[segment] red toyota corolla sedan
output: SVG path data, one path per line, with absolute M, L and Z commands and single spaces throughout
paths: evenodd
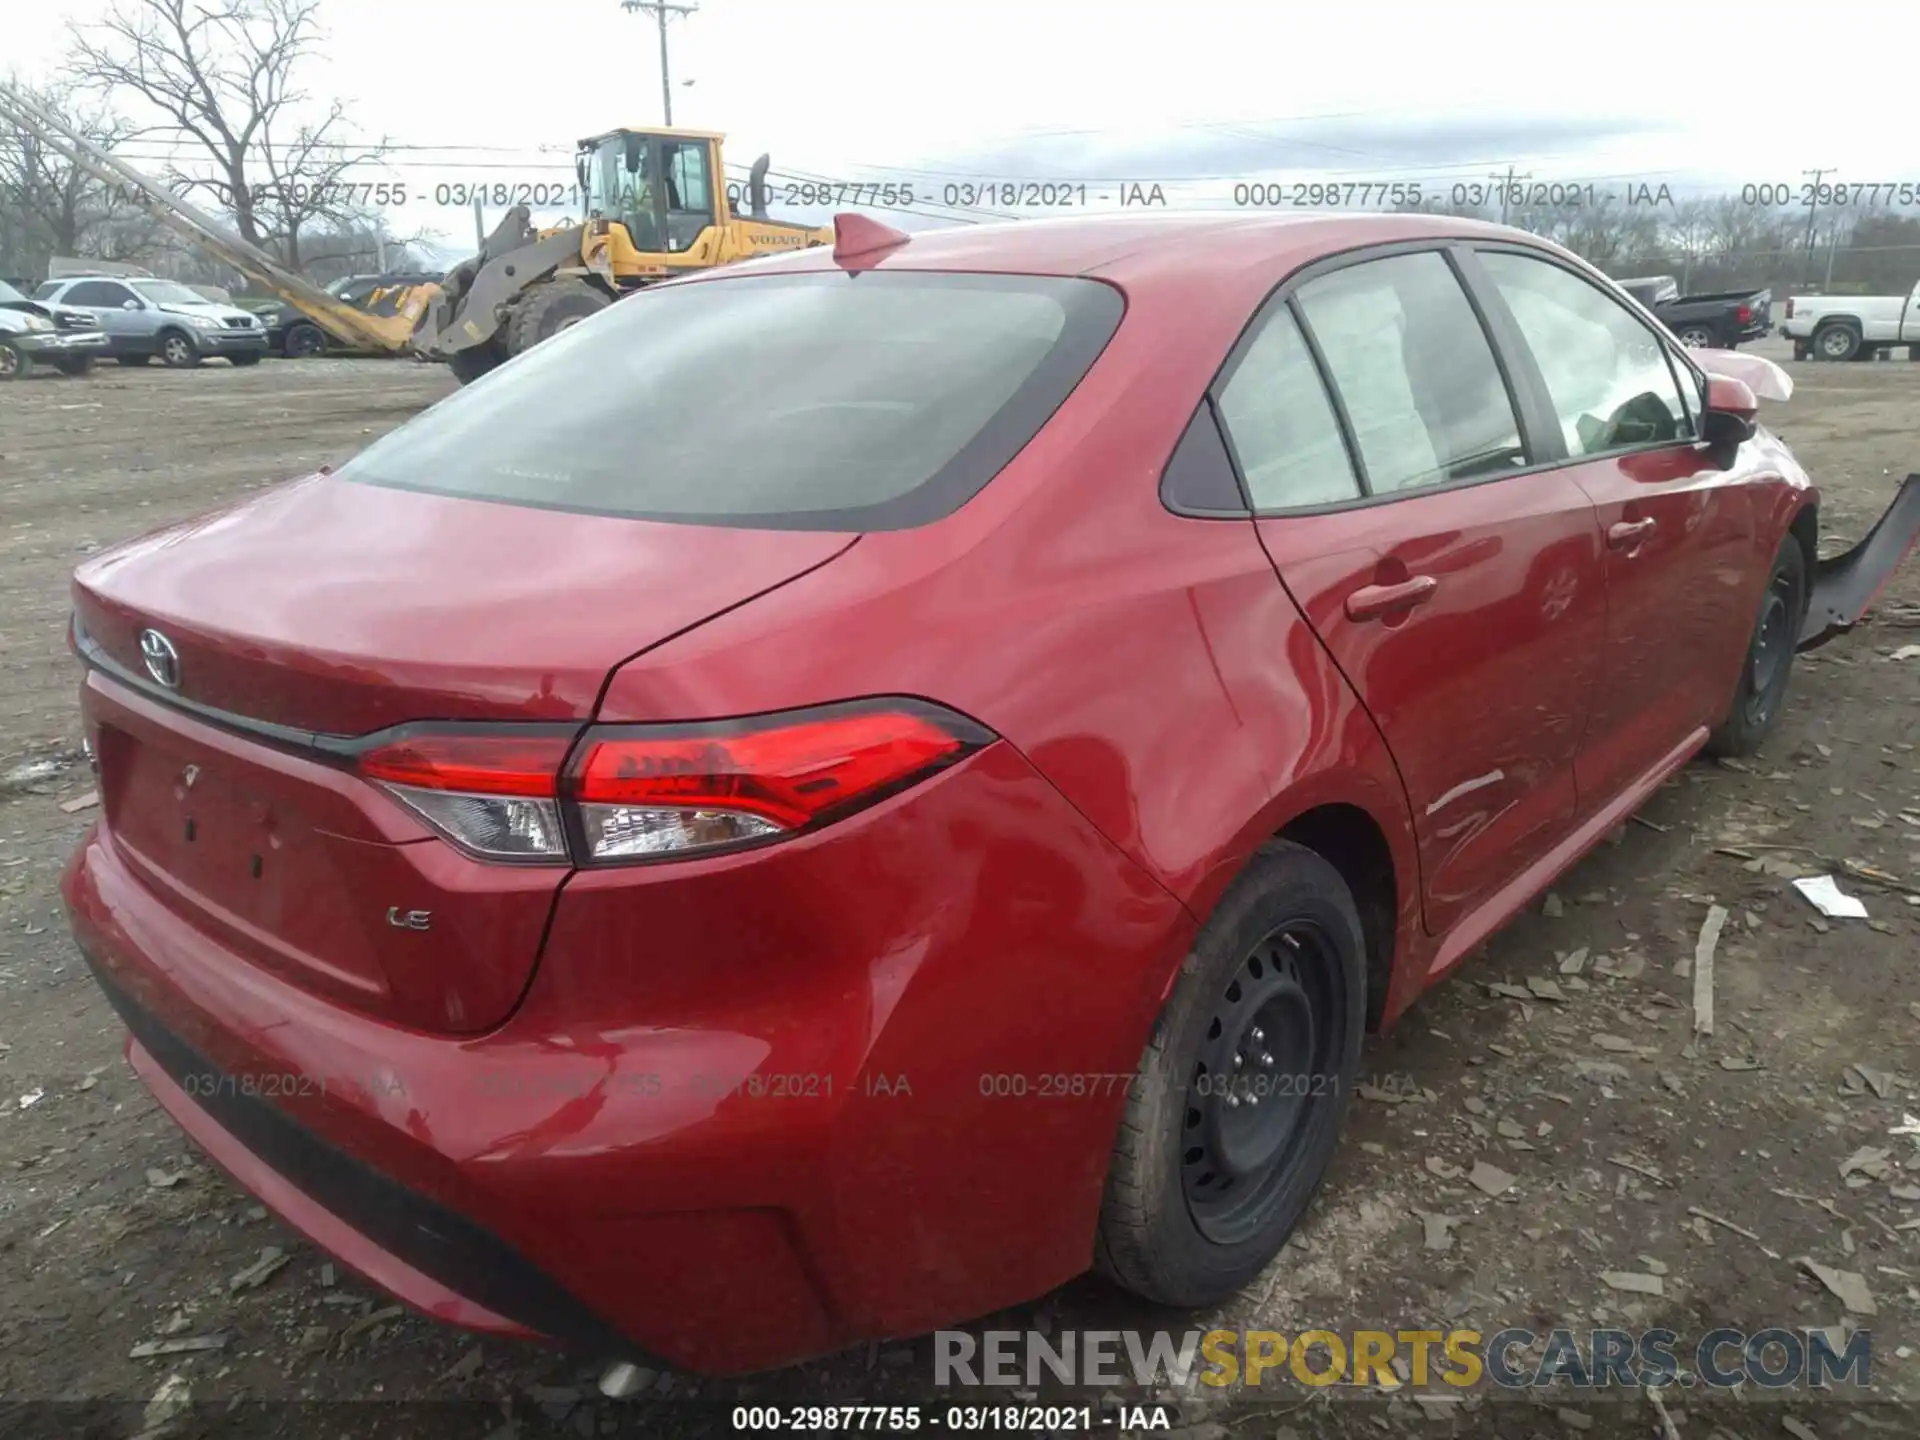
M 1687 351 L 1591 267 L 1519 231 L 1423 216 L 1296 218 L 1209 214 L 1074 219 L 913 235 L 843 216 L 838 245 L 655 288 L 571 328 L 325 472 L 90 559 L 76 574 L 73 638 L 104 810 L 63 880 L 76 937 L 128 1028 L 131 1065 L 208 1154 L 311 1240 L 416 1308 L 458 1324 L 721 1373 L 765 1368 L 871 1337 L 917 1333 L 1033 1297 L 1093 1266 L 1157 1302 L 1214 1303 L 1269 1265 L 1330 1163 L 1367 1028 L 1385 1026 L 1700 749 L 1751 750 L 1777 718 L 1794 652 L 1855 620 L 1920 526 L 1920 477 L 1855 553 L 1816 563 L 1817 491 L 1753 413 L 1786 377 L 1763 359 Z

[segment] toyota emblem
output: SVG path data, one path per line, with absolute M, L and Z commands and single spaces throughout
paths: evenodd
M 148 629 L 141 632 L 139 639 L 140 650 L 146 669 L 155 681 L 169 689 L 178 689 L 180 682 L 180 660 L 176 649 L 168 638 L 156 630 Z

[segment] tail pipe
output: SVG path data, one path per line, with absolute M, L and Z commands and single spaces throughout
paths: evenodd
M 1810 650 L 1853 628 L 1874 602 L 1920 535 L 1920 473 L 1909 473 L 1893 501 L 1863 539 L 1844 553 L 1817 563 L 1797 649 Z

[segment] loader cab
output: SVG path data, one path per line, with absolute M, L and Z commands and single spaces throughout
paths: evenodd
M 578 164 L 588 217 L 617 221 L 625 227 L 635 249 L 642 253 L 680 253 L 692 248 L 707 228 L 724 223 L 719 135 L 681 130 L 619 130 L 579 142 Z

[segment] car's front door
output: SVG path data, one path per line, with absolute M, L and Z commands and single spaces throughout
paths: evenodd
M 1515 365 L 1537 367 L 1568 459 L 1564 472 L 1593 499 L 1606 540 L 1608 621 L 1603 672 L 1576 767 L 1584 810 L 1603 804 L 1704 734 L 1730 702 L 1758 604 L 1753 562 L 1755 516 L 1747 477 L 1718 468 L 1696 442 L 1702 400 L 1696 374 L 1659 335 L 1599 285 L 1539 252 L 1481 247 L 1474 258 L 1488 282 L 1487 306 L 1506 310 L 1522 338 Z
M 1520 420 L 1507 380 L 1446 252 L 1426 248 L 1318 268 L 1269 305 L 1232 356 L 1214 395 L 1267 550 L 1283 582 L 1380 728 L 1405 784 L 1418 836 L 1425 922 L 1436 933 L 1448 928 L 1568 832 L 1576 814 L 1573 762 L 1598 668 L 1604 625 L 1601 543 L 1590 500 L 1566 476 L 1532 470 L 1535 440 Z

